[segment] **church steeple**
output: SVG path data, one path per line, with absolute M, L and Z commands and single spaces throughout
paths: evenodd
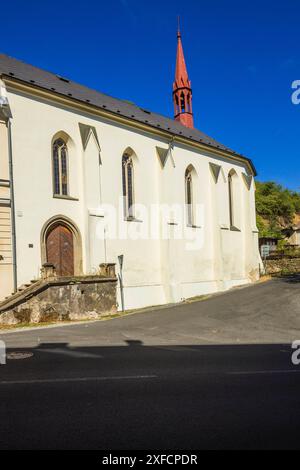
M 173 92 L 174 112 L 174 116 L 175 120 L 180 122 L 187 127 L 192 128 L 194 127 L 193 119 L 192 102 L 192 95 L 191 82 L 189 79 L 186 66 L 183 49 L 179 24 L 178 23 L 177 42 L 177 54 L 176 63 L 175 80 L 173 84 Z

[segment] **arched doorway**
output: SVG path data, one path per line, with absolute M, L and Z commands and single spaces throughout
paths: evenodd
M 47 262 L 52 264 L 55 266 L 57 274 L 60 276 L 74 276 L 74 243 L 73 234 L 71 230 L 66 226 L 61 224 L 57 224 L 48 231 L 46 237 L 46 252 Z
M 57 268 L 57 275 L 70 275 L 81 276 L 83 273 L 82 248 L 82 241 L 79 229 L 73 221 L 64 215 L 56 215 L 47 221 L 44 225 L 41 231 L 41 257 L 42 265 L 47 262 L 54 264 Z

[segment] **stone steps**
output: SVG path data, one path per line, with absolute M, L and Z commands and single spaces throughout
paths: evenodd
M 5 297 L 3 302 L 5 302 L 13 298 L 19 294 L 24 292 L 25 291 L 29 288 L 31 287 L 39 281 L 40 280 L 31 280 L 30 283 L 26 283 L 17 288 L 17 290 L 16 292 L 12 292 L 11 295 Z M 0 304 L 2 303 L 1 301 Z

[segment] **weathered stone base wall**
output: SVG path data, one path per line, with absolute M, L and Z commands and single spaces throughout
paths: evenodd
M 96 319 L 113 314 L 117 312 L 116 301 L 116 279 L 111 279 L 96 277 L 85 277 L 81 278 L 61 278 L 51 281 L 41 281 L 23 293 L 15 296 L 7 302 L 0 305 L 0 324 L 5 325 L 15 325 L 21 323 L 41 323 L 45 322 L 92 319 Z
M 300 258 L 293 258 L 289 259 L 287 258 L 283 258 L 285 259 L 280 259 L 266 260 L 264 263 L 266 274 L 273 275 L 271 274 L 290 273 L 299 273 L 300 271 Z

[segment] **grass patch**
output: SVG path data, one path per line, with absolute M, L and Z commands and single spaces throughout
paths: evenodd
M 0 330 L 7 330 L 23 328 L 30 328 L 47 326 L 51 326 L 59 324 L 69 324 L 72 322 L 68 321 L 63 321 L 59 322 L 53 322 L 33 323 L 20 323 L 12 325 L 0 325 Z
M 209 299 L 213 294 L 207 294 L 205 295 L 201 295 L 189 298 L 183 301 L 185 302 L 182 303 L 190 303 L 197 302 Z
M 95 319 L 70 320 L 56 321 L 36 323 L 25 323 L 25 322 L 12 325 L 0 325 L 0 330 L 4 331 L 20 329 L 35 328 L 41 328 L 51 326 L 63 326 L 79 324 L 98 321 L 104 321 L 125 316 L 134 311 L 124 311 L 126 312 L 121 312 L 114 314 L 108 315 L 101 318 Z

